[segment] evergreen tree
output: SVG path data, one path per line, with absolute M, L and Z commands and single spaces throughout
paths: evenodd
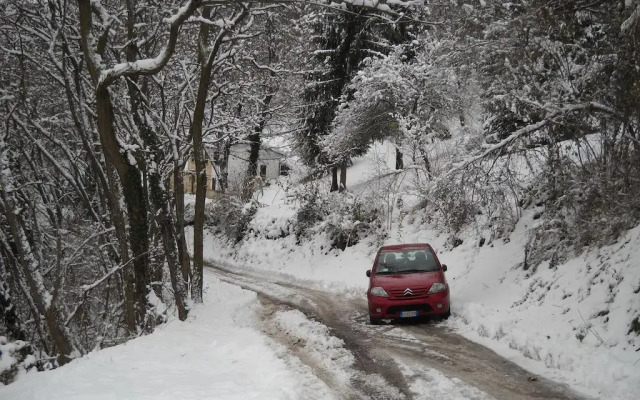
M 331 168 L 333 177 L 332 190 L 337 190 L 337 167 L 345 168 L 349 157 L 333 157 L 323 150 L 321 139 L 331 132 L 334 119 L 342 98 L 351 98 L 347 85 L 366 59 L 387 55 L 393 44 L 407 39 L 405 22 L 392 24 L 380 16 L 376 10 L 347 6 L 344 11 L 331 9 L 309 15 L 309 20 L 312 30 L 312 45 L 314 49 L 311 53 L 310 63 L 312 70 L 306 78 L 306 84 L 303 97 L 305 102 L 301 115 L 301 128 L 293 139 L 304 163 L 310 166 L 323 169 Z M 347 179 L 343 171 L 342 185 Z

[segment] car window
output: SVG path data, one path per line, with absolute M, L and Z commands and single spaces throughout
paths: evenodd
M 438 271 L 438 266 L 435 257 L 429 249 L 408 249 L 404 250 L 397 250 L 381 251 L 378 256 L 376 274 L 395 274 L 414 273 Z

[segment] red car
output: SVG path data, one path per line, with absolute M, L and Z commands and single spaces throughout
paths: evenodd
M 370 320 L 370 324 L 380 324 L 382 319 L 413 318 L 427 316 L 434 316 L 446 319 L 450 314 L 449 288 L 444 273 L 447 269 L 447 265 L 441 265 L 430 244 L 412 244 L 382 246 L 378 251 L 372 270 L 366 271 L 366 275 L 370 278 L 369 288 L 367 294 Z

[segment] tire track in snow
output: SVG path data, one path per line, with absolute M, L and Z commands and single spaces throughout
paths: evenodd
M 216 277 L 223 281 L 241 286 L 245 289 L 256 292 L 263 307 L 263 332 L 280 344 L 288 347 L 304 364 L 313 369 L 318 377 L 333 389 L 338 399 L 373 399 L 388 400 L 413 399 L 412 395 L 401 371 L 393 360 L 381 354 L 372 355 L 370 351 L 368 341 L 363 339 L 359 332 L 351 330 L 349 320 L 344 320 L 338 315 L 343 313 L 335 304 L 327 304 L 324 298 L 327 294 L 307 287 L 302 295 L 282 282 L 276 283 L 214 267 Z M 304 338 L 287 335 L 275 322 L 278 312 L 298 309 L 311 321 L 318 320 L 322 321 L 326 318 L 317 318 L 331 314 L 332 325 L 329 325 L 329 332 L 343 341 L 345 348 L 354 358 L 349 371 L 343 371 L 343 363 L 323 364 L 303 345 Z M 347 382 L 340 378 L 349 372 L 350 378 Z M 353 311 L 349 305 L 346 310 Z
M 280 344 L 288 348 L 291 353 L 331 389 L 337 399 L 368 399 L 372 398 L 389 399 L 407 398 L 390 386 L 381 378 L 377 379 L 380 387 L 365 388 L 361 385 L 354 384 L 354 381 L 362 378 L 361 373 L 354 369 L 355 358 L 352 352 L 344 347 L 344 341 L 328 334 L 328 328 L 317 322 L 306 318 L 304 314 L 287 306 L 279 305 L 261 296 L 260 299 L 263 304 L 263 332 Z M 294 321 L 287 322 L 293 315 Z M 373 379 L 369 375 L 368 380 Z

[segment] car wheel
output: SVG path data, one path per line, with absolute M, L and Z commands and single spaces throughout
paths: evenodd
M 379 318 L 377 318 L 370 316 L 369 318 L 371 326 L 372 325 L 380 325 L 382 322 L 383 321 Z

